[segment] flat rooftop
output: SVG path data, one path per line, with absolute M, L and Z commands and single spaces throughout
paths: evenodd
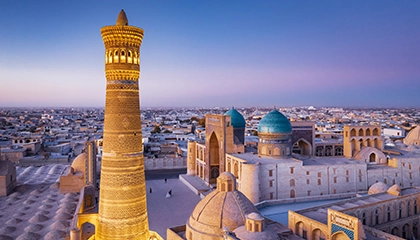
M 247 152 L 248 153 L 236 154 L 229 154 L 231 155 L 245 160 L 250 163 L 274 163 L 272 162 L 281 163 L 287 163 L 302 164 L 303 166 L 318 165 L 336 165 L 357 164 L 364 164 L 366 163 L 356 160 L 338 156 L 336 157 L 333 156 L 329 157 L 325 157 L 305 156 L 294 154 L 290 157 L 274 157 L 258 156 L 258 154 Z
M 406 188 L 401 190 L 401 196 L 395 196 L 388 193 L 387 192 L 375 194 L 344 200 L 339 201 L 332 203 L 319 206 L 302 210 L 296 211 L 296 213 L 300 214 L 307 217 L 315 220 L 324 224 L 328 224 L 328 209 L 332 209 L 337 211 L 344 212 L 353 208 L 359 208 L 371 204 L 376 204 L 382 201 L 385 201 L 416 193 L 420 193 L 420 188 L 415 187 Z
M 14 193 L 4 197 L 0 197 L 0 239 L 62 239 L 69 231 L 70 224 L 80 195 L 75 193 L 59 194 L 59 180 L 62 173 L 66 171 L 69 165 L 61 164 L 51 164 L 42 166 L 17 167 L 17 186 Z M 201 200 L 200 196 L 195 194 L 177 178 L 167 178 L 166 184 L 164 179 L 150 180 L 146 180 L 147 194 L 147 203 L 149 223 L 149 229 L 158 232 L 160 236 L 166 239 L 166 229 L 172 227 L 186 224 L 187 220 L 191 214 L 197 203 Z M 169 190 L 172 190 L 172 196 L 167 199 L 166 195 Z M 150 187 L 152 191 L 150 194 Z

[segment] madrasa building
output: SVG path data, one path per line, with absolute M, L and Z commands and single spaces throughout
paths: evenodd
M 380 127 L 375 125 L 363 126 L 345 126 L 343 133 L 343 143 L 335 146 L 342 149 L 327 157 L 316 156 L 314 141 L 314 124 L 306 122 L 292 123 L 279 111 L 273 110 L 261 119 L 258 129 L 258 147 L 256 151 L 251 151 L 246 147 L 244 134 L 246 123 L 242 115 L 235 109 L 231 109 L 225 114 L 206 114 L 206 137 L 204 143 L 190 141 L 188 147 L 188 167 L 187 175 L 181 175 L 180 179 L 196 193 L 203 193 L 204 197 L 197 205 L 185 225 L 169 228 L 167 232 L 167 239 L 312 239 L 316 240 L 335 239 L 408 239 L 420 237 L 418 229 L 420 216 L 418 206 L 420 199 L 419 177 L 420 167 L 420 153 L 417 145 L 420 127 L 413 129 L 403 143 L 399 141 L 393 149 L 385 149 Z M 289 211 L 287 227 L 264 218 L 253 205 L 264 206 L 277 203 L 341 198 L 344 199 L 320 206 L 297 211 Z M 197 181 L 214 189 L 207 192 L 205 188 L 199 189 Z
M 390 186 L 396 184 L 402 188 L 420 185 L 420 151 L 418 147 L 420 126 L 414 129 L 406 136 L 405 144 L 401 142 L 397 143 L 395 147 L 384 149 L 384 140 L 381 134 L 380 126 L 375 125 L 361 126 L 345 126 L 343 133 L 343 143 L 328 151 L 335 153 L 328 156 L 316 156 L 316 148 L 314 128 L 314 122 L 291 122 L 279 111 L 273 110 L 264 116 L 261 120 L 258 127 L 258 146 L 256 150 L 248 150 L 244 141 L 245 127 L 246 123 L 244 118 L 237 110 L 233 108 L 224 114 L 206 114 L 206 136 L 204 141 L 190 141 L 188 145 L 187 170 L 187 175 L 180 177 L 188 184 L 188 178 L 193 177 L 212 187 L 220 173 L 229 172 L 235 176 L 238 189 L 255 204 L 262 201 L 280 199 L 304 199 L 309 200 L 331 195 L 342 196 L 368 191 L 369 187 L 378 182 L 382 182 Z

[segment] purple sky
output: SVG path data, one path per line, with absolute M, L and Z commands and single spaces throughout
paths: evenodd
M 0 1 L 0 107 L 55 106 L 88 106 L 103 107 L 105 100 L 104 49 L 99 29 L 106 25 L 114 25 L 120 9 L 124 9 L 129 19 L 129 24 L 143 28 L 145 32 L 141 53 L 141 105 L 145 107 L 232 106 L 242 107 L 253 106 L 276 106 L 280 107 L 309 105 L 320 106 L 365 107 L 420 107 L 420 1 L 265 1 L 261 3 L 257 1 L 100 1 L 41 1 Z

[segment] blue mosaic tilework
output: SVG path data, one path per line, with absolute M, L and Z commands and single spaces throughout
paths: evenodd
M 331 235 L 332 235 L 337 232 L 341 231 L 347 235 L 351 240 L 354 240 L 354 233 L 353 231 L 343 227 L 339 226 L 335 224 L 332 224 L 332 226 Z

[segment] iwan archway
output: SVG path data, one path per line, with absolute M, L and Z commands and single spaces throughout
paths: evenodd
M 210 176 L 209 183 L 212 184 L 216 183 L 216 180 L 220 173 L 219 168 L 220 170 L 220 158 L 219 154 L 220 150 L 218 140 L 216 134 L 213 132 L 210 138 L 209 160 L 210 172 Z

